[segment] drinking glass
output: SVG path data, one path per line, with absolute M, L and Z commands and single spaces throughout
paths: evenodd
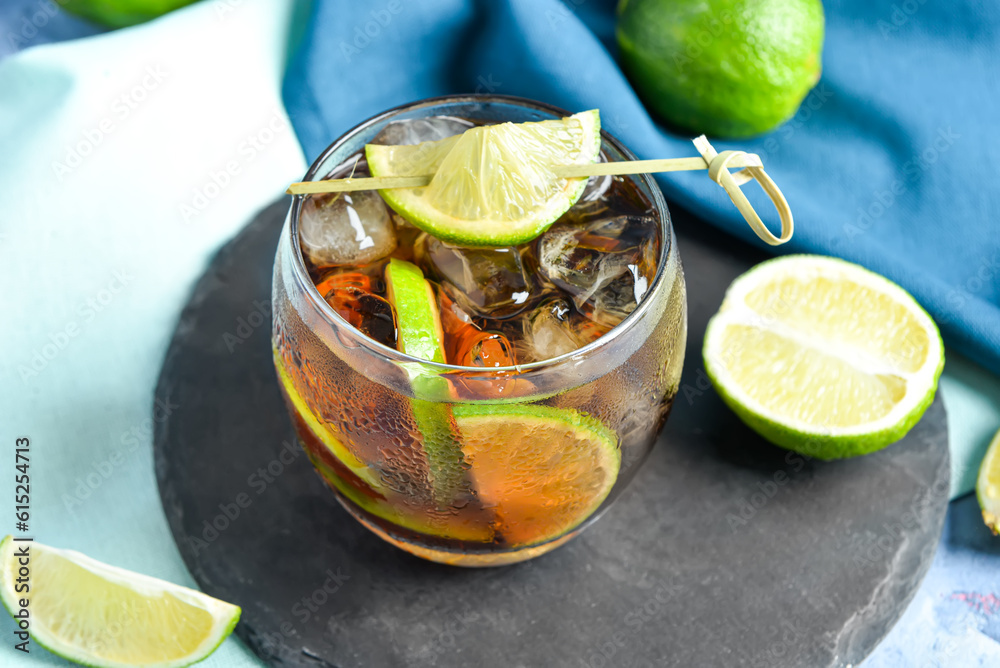
M 463 367 L 420 360 L 376 342 L 352 327 L 317 292 L 307 270 L 297 234 L 304 198 L 295 196 L 278 243 L 273 277 L 273 349 L 276 368 L 297 434 L 313 465 L 352 516 L 384 540 L 411 553 L 433 561 L 462 566 L 496 566 L 533 558 L 560 546 L 594 522 L 620 495 L 653 447 L 677 392 L 684 354 L 687 324 L 685 283 L 667 205 L 653 179 L 647 175 L 621 176 L 634 194 L 647 202 L 660 227 L 657 271 L 640 304 L 621 323 L 587 346 L 548 360 L 504 368 Z M 388 110 L 356 126 L 331 144 L 313 164 L 304 179 L 315 181 L 342 170 L 389 122 L 445 115 L 482 123 L 539 121 L 569 116 L 566 111 L 538 102 L 503 96 L 468 95 L 429 99 Z M 462 441 L 463 418 L 470 412 L 494 417 L 502 439 L 479 445 L 474 458 Z M 574 465 L 575 476 L 587 476 L 586 456 L 613 472 L 594 482 L 590 490 L 565 496 L 550 492 Z M 608 161 L 631 160 L 635 157 L 609 133 L 602 131 L 602 156 Z M 460 452 L 442 450 L 440 430 L 454 433 Z M 448 496 L 442 492 L 445 468 L 457 482 Z

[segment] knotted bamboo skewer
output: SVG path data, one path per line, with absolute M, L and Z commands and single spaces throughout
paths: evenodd
M 781 191 L 764 170 L 762 162 L 756 154 L 728 150 L 718 154 L 703 134 L 692 141 L 702 157 L 676 158 L 563 165 L 554 167 L 552 172 L 559 178 L 574 178 L 595 176 L 682 171 L 707 170 L 710 178 L 725 189 L 734 204 L 757 235 L 768 245 L 780 245 L 791 239 L 794 228 L 793 215 Z M 293 183 L 285 192 L 295 195 L 422 187 L 427 186 L 433 178 L 433 174 L 415 176 L 395 177 L 366 177 L 322 180 Z M 768 230 L 739 186 L 756 179 L 771 200 L 778 212 L 781 224 L 781 235 L 776 236 Z M 734 173 L 730 173 L 729 168 L 742 168 Z

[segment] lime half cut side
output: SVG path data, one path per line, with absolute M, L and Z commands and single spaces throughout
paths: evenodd
M 461 135 L 415 145 L 366 145 L 365 153 L 371 172 L 376 177 L 435 174 L 427 187 L 387 189 L 379 192 L 391 207 L 418 227 L 443 240 L 466 246 L 507 246 L 527 242 L 541 234 L 580 198 L 588 178 L 559 178 L 552 170 L 557 166 L 592 163 L 598 160 L 601 146 L 600 123 L 598 110 L 589 110 L 560 120 L 490 125 L 471 128 Z
M 984 521 L 995 535 L 1000 535 L 1000 431 L 998 431 L 991 443 L 981 465 L 976 485 L 977 496 L 982 512 Z
M 798 255 L 766 261 L 733 281 L 719 310 L 708 324 L 703 349 L 706 372 L 724 401 L 745 423 L 774 444 L 822 459 L 836 459 L 874 452 L 904 437 L 932 402 L 944 361 L 943 344 L 933 320 L 906 291 L 887 279 L 852 263 L 829 257 Z
M 154 666 L 158 668 L 176 668 L 196 663 L 211 654 L 233 630 L 240 616 L 240 608 L 191 589 L 105 564 L 74 551 L 57 549 L 35 542 L 15 541 L 8 535 L 0 544 L 2 585 L 0 591 L 4 605 L 11 614 L 20 609 L 21 599 L 28 598 L 31 636 L 38 644 L 70 661 L 96 667 Z M 24 549 L 28 552 L 27 560 L 31 574 L 30 591 L 16 592 L 15 585 Z

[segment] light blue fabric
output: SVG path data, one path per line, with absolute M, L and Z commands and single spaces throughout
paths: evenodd
M 780 251 L 834 254 L 870 267 L 908 288 L 939 322 L 948 342 L 987 368 L 1000 373 L 1000 194 L 995 182 L 1000 163 L 997 121 L 1000 116 L 1000 70 L 994 62 L 1000 47 L 1000 6 L 988 0 L 959 0 L 955 2 L 828 0 L 824 75 L 795 118 L 767 136 L 735 143 L 717 142 L 718 149 L 737 147 L 762 154 L 768 172 L 784 191 L 798 222 L 795 239 Z M 653 122 L 615 61 L 612 0 L 499 0 L 490 3 L 460 0 L 342 2 L 315 0 L 312 25 L 286 79 L 283 97 L 306 154 L 312 156 L 356 122 L 394 105 L 441 94 L 474 91 L 519 95 L 552 103 L 572 111 L 600 108 L 605 127 L 643 158 L 694 155 L 688 138 L 666 131 Z M 731 233 L 759 244 L 721 189 L 699 172 L 658 176 L 667 198 Z M 759 212 L 771 208 L 763 197 L 757 198 Z M 568 6 L 580 6 L 581 20 Z
M 257 0 L 241 3 L 203 2 L 139 27 L 56 44 L 44 44 L 59 33 L 38 33 L 36 45 L 0 59 L 0 304 L 4 315 L 0 339 L 0 498 L 7 499 L 0 534 L 14 533 L 14 439 L 30 437 L 30 535 L 47 545 L 78 550 L 98 560 L 188 586 L 197 586 L 183 564 L 164 517 L 156 483 L 151 446 L 153 392 L 166 349 L 193 284 L 220 245 L 240 230 L 259 210 L 274 201 L 307 167 L 279 98 L 291 12 L 288 0 Z M 33 643 L 28 657 L 13 649 L 13 621 L 4 613 L 0 617 L 0 666 L 67 665 Z M 204 666 L 222 668 L 256 664 L 253 654 L 235 638 L 227 640 Z M 28 0 L 21 8 L 29 18 L 51 3 Z M 12 24 L 0 23 L 0 39 L 24 25 L 14 13 Z M 67 25 L 54 18 L 47 26 Z
M 208 172 L 232 158 L 247 135 L 272 120 L 290 12 L 283 0 L 209 0 L 140 28 L 35 51 L 28 46 L 97 34 L 98 28 L 58 13 L 25 43 L 9 40 L 51 2 L 38 0 L 5 0 L 0 8 L 0 39 L 17 47 L 1 50 L 0 94 L 0 301 L 9 317 L 0 336 L 0 444 L 26 434 L 34 439 L 32 531 L 39 539 L 60 547 L 78 549 L 105 561 L 193 587 L 160 510 L 151 457 L 148 413 L 162 356 L 188 292 L 216 248 L 305 169 L 293 134 L 278 133 L 260 159 L 243 165 L 244 174 L 197 217 L 186 222 L 177 207 L 205 186 Z M 904 665 L 999 665 L 994 597 L 1000 589 L 998 543 L 983 530 L 972 496 L 951 503 L 947 528 L 932 569 L 905 616 L 864 666 L 874 668 Z M 490 22 L 491 3 L 481 2 L 474 11 L 457 2 L 444 5 L 438 18 L 413 0 L 399 0 L 407 13 L 393 13 L 381 37 L 438 26 L 457 34 L 414 41 L 409 55 L 424 77 L 440 84 L 439 92 L 521 93 L 573 107 L 545 90 L 522 90 L 505 68 L 481 69 L 468 60 L 463 78 L 445 73 L 477 49 L 467 30 Z M 957 489 L 966 488 L 989 435 L 1000 423 L 1000 385 L 975 365 L 950 350 L 941 389 L 949 410 Z M 391 104 L 427 95 L 391 66 L 356 78 L 344 60 L 337 60 L 327 83 L 348 86 L 341 126 L 316 125 L 316 145 L 325 145 L 344 129 Z M 51 161 L 112 111 L 113 99 L 134 89 L 146 64 L 160 63 L 170 75 L 138 112 L 116 127 L 93 157 L 60 182 L 53 173 Z M 584 17 L 604 46 L 613 46 L 611 4 L 597 0 L 568 0 L 573 10 L 537 1 L 539 23 L 576 26 L 573 12 Z M 72 321 L 85 326 L 34 378 L 23 380 L 17 370 Z M 220 668 L 264 665 L 233 638 L 199 667 Z M 35 647 L 27 661 L 6 642 L 0 643 L 0 666 L 69 666 L 66 662 Z M 89 299 L 102 299 L 115 271 L 125 268 L 128 284 L 93 318 L 79 311 Z M 80 505 L 67 506 L 64 492 L 74 497 L 80 480 L 114 460 L 112 470 Z M 375 0 L 367 5 L 342 1 L 341 15 L 356 5 L 376 21 L 391 2 Z M 0 497 L 13 498 L 12 461 L 0 462 Z M 152 154 L 171 170 L 157 188 L 145 179 L 157 170 Z M 375 39 L 350 57 L 355 65 L 384 45 Z M 367 22 L 343 25 L 346 45 L 367 26 Z M 605 122 L 619 135 L 628 123 L 605 113 Z M 598 90 L 602 81 L 593 77 L 579 80 L 584 90 Z M 12 639 L 13 623 L 0 617 L 0 634 Z M 109 207 L 108 184 L 124 184 Z M 388 90 L 399 95 L 389 103 L 378 101 Z M 314 104 L 305 90 L 298 104 Z M 594 45 L 586 32 L 572 33 Z

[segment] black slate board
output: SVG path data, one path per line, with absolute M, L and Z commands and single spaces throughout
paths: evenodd
M 681 213 L 675 222 L 690 295 L 690 335 L 682 387 L 661 441 L 630 488 L 596 525 L 566 546 L 531 562 L 497 569 L 464 570 L 424 562 L 382 542 L 343 512 L 295 444 L 272 369 L 268 310 L 273 255 L 288 200 L 270 206 L 216 257 L 185 309 L 163 367 L 155 397 L 173 408 L 156 422 L 155 461 L 165 514 L 189 570 L 206 592 L 244 607 L 237 633 L 259 655 L 275 666 L 555 666 L 855 666 L 871 651 L 903 611 L 931 562 L 946 510 L 949 473 L 945 410 L 939 398 L 903 442 L 864 458 L 832 463 L 810 462 L 760 441 L 723 406 L 704 376 L 699 349 L 707 319 L 716 310 L 731 279 L 764 257 Z

